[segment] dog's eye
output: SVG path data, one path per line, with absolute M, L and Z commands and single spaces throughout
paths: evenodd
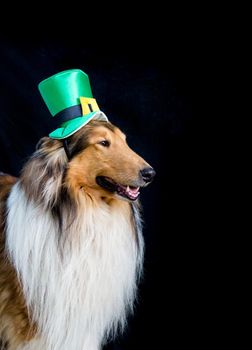
M 110 146 L 110 142 L 107 140 L 103 140 L 99 142 L 99 144 L 105 147 L 109 147 Z

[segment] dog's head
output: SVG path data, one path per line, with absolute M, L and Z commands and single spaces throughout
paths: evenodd
M 82 189 L 91 195 L 106 197 L 113 197 L 130 200 L 136 200 L 140 192 L 140 188 L 145 186 L 153 180 L 155 172 L 151 166 L 128 146 L 125 135 L 121 130 L 110 123 L 101 121 L 92 121 L 69 139 L 70 157 L 69 168 L 67 174 L 67 179 L 75 188 Z
M 151 166 L 128 146 L 125 135 L 119 128 L 108 122 L 93 120 L 67 139 L 69 155 L 68 160 L 64 150 L 62 140 L 57 140 L 46 137 L 41 139 L 39 143 L 38 148 L 31 160 L 24 169 L 22 176 L 22 182 L 28 192 L 31 196 L 36 198 L 43 197 L 49 205 L 53 205 L 59 197 L 59 193 L 65 188 L 70 193 L 77 196 L 82 192 L 93 198 L 98 198 L 109 199 L 118 198 L 133 201 L 137 199 L 139 195 L 141 187 L 148 185 L 154 178 L 155 172 Z

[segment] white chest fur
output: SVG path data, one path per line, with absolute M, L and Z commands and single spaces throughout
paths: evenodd
M 87 202 L 80 208 L 75 221 L 71 223 L 65 232 L 61 234 L 51 214 L 28 200 L 18 184 L 13 187 L 8 203 L 7 234 L 7 249 L 12 262 L 17 270 L 24 289 L 24 293 L 32 316 L 40 329 L 39 340 L 20 348 L 30 350 L 67 350 L 71 349 L 80 350 L 96 350 L 100 348 L 102 342 L 108 335 L 125 326 L 127 312 L 132 309 L 135 297 L 137 276 L 141 267 L 143 251 L 143 241 L 140 233 L 137 244 L 135 229 L 129 214 L 125 216 L 125 212 L 119 208 L 110 209 L 107 205 L 100 207 L 91 206 Z

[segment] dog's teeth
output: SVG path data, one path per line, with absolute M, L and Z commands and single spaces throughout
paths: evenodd
M 130 187 L 128 185 L 126 191 L 127 192 L 131 191 L 130 190 Z

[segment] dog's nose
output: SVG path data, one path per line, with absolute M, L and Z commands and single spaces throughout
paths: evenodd
M 156 173 L 154 169 L 150 167 L 149 167 L 142 169 L 140 172 L 141 175 L 144 181 L 147 183 L 152 181 Z

